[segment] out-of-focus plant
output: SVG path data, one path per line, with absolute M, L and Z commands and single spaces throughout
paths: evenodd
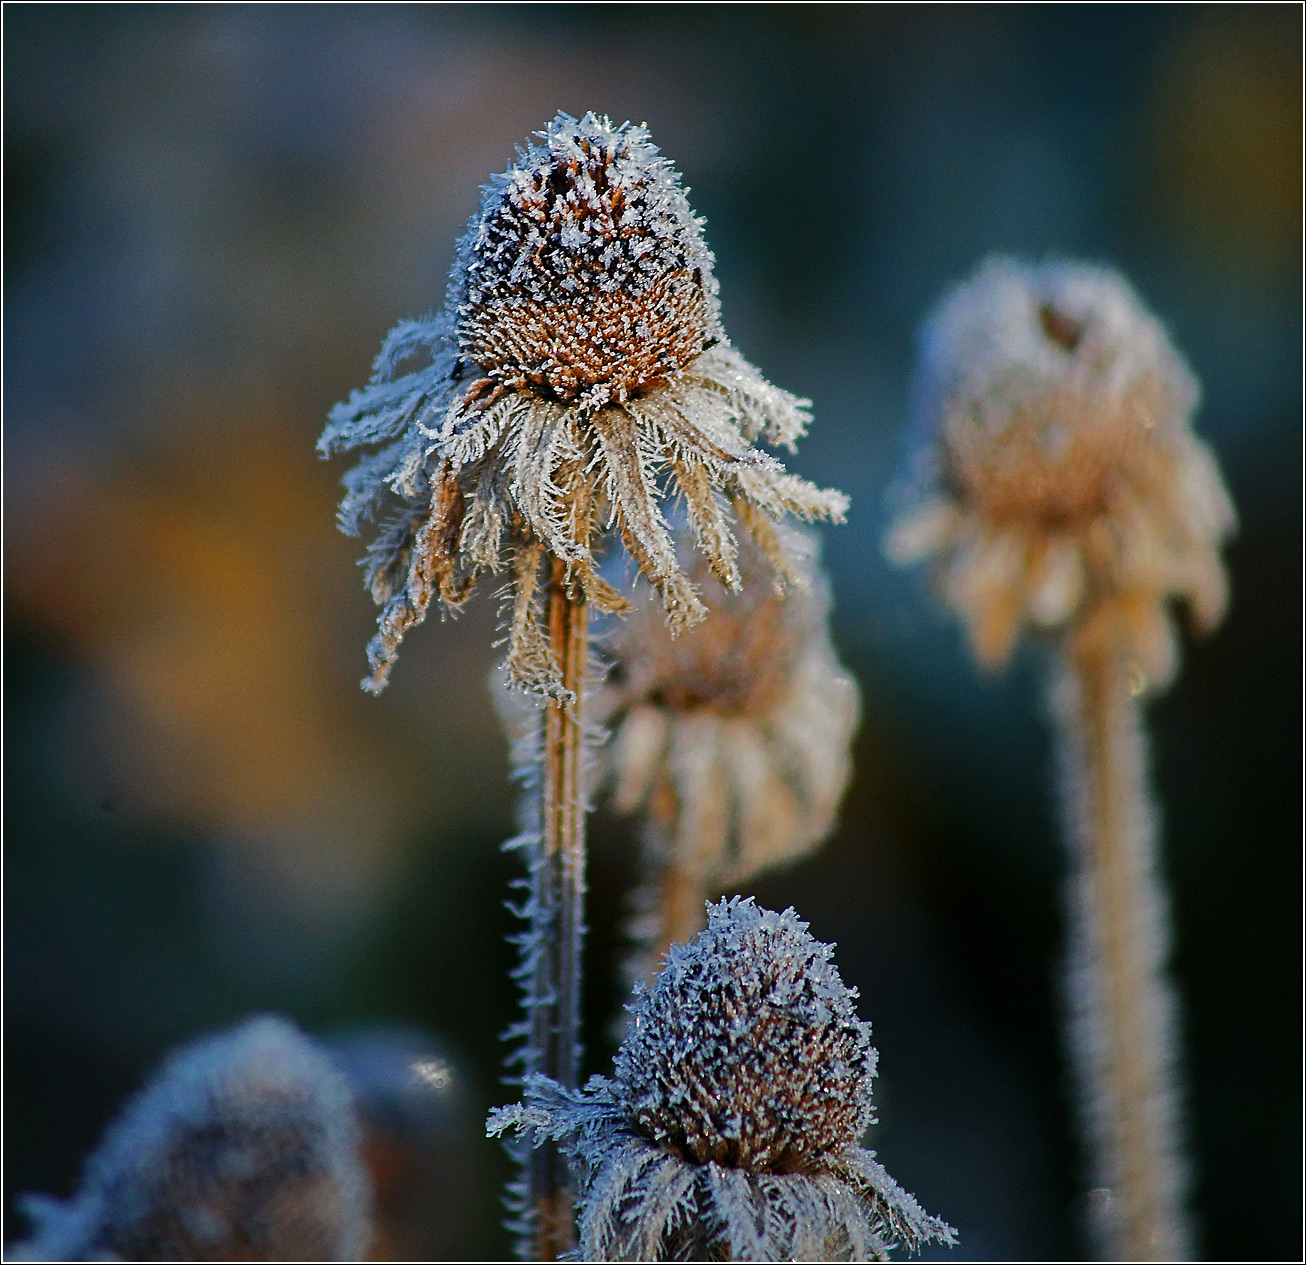
M 894 526 L 887 548 L 898 562 L 934 559 L 943 600 L 964 619 L 976 658 L 987 667 L 1004 665 L 1022 628 L 1044 633 L 1054 649 L 1048 704 L 1057 737 L 1062 820 L 1073 866 L 1067 889 L 1070 944 L 1064 983 L 1068 1040 L 1094 1189 L 1090 1205 L 1100 1249 L 1117 1259 L 1166 1259 L 1190 1255 L 1191 1231 L 1183 1203 L 1187 1177 L 1180 1116 L 1175 992 L 1162 972 L 1170 934 L 1139 703 L 1172 682 L 1179 659 L 1169 604 L 1184 601 L 1199 632 L 1214 628 L 1224 613 L 1228 589 L 1219 549 L 1234 527 L 1234 511 L 1211 452 L 1190 430 L 1199 395 L 1197 382 L 1163 330 L 1118 272 L 1059 261 L 1033 267 L 995 258 L 947 296 L 924 325 L 917 391 L 918 420 L 928 434 L 917 501 Z
M 635 895 L 636 915 L 631 928 L 636 951 L 626 970 L 630 982 L 649 981 L 669 945 L 686 940 L 703 926 L 705 896 L 736 888 L 766 868 L 800 859 L 819 846 L 829 833 L 851 773 L 851 742 L 859 717 L 859 690 L 836 656 L 828 631 L 829 593 L 819 566 L 815 537 L 791 529 L 783 534 L 795 581 L 785 590 L 776 585 L 772 570 L 754 547 L 740 553 L 741 590 L 714 601 L 710 614 L 692 629 L 674 638 L 648 602 L 617 625 L 603 644 L 610 667 L 593 701 L 595 721 L 613 732 L 600 752 L 601 776 L 616 811 L 637 816 L 641 826 L 643 883 Z
M 359 1153 L 359 1132 L 348 1085 L 325 1052 L 283 1019 L 263 1016 L 175 1051 L 138 1096 L 129 1103 L 87 1162 L 81 1188 L 68 1202 L 27 1195 L 23 1208 L 38 1226 L 32 1239 L 16 1248 L 15 1260 L 306 1260 L 347 1261 L 361 1259 L 371 1234 L 372 1194 Z

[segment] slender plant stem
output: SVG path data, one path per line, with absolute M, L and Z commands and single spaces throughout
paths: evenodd
M 527 1065 L 571 1089 L 579 1086 L 581 959 L 585 881 L 585 805 L 582 779 L 584 678 L 588 647 L 587 609 L 582 595 L 569 593 L 564 562 L 552 559 L 547 601 L 548 641 L 561 670 L 563 687 L 573 695 L 573 703 L 549 702 L 543 712 L 541 796 L 541 856 L 533 870 L 534 904 L 537 911 L 535 972 Z M 529 1153 L 526 1162 L 529 1207 L 534 1211 L 534 1260 L 549 1261 L 575 1246 L 573 1191 L 565 1156 L 551 1141 Z
M 1177 1083 L 1176 996 L 1163 972 L 1168 943 L 1168 908 L 1157 866 L 1157 829 L 1147 784 L 1147 757 L 1138 700 L 1131 691 L 1129 667 L 1107 650 L 1070 653 L 1055 700 L 1062 770 L 1062 790 L 1074 865 L 1069 885 L 1070 943 L 1066 981 L 1071 1051 L 1092 1174 L 1089 1214 L 1099 1251 L 1110 1260 L 1182 1259 L 1189 1255 L 1190 1235 L 1182 1204 L 1184 1180 Z
M 686 942 L 705 925 L 705 892 L 701 882 L 677 868 L 667 867 L 658 876 L 658 932 L 656 941 L 652 947 L 652 966 L 655 971 L 661 959 L 673 944 Z

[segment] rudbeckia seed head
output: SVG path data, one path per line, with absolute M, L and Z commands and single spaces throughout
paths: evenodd
M 676 175 L 639 127 L 616 128 L 589 115 L 579 122 L 557 119 L 508 173 L 490 185 L 480 214 L 467 237 L 456 302 L 458 347 L 486 376 L 468 392 L 517 389 L 550 401 L 592 409 L 627 400 L 664 384 L 702 352 L 716 322 L 715 284 L 699 221 L 693 216 Z
M 368 653 L 374 669 L 364 688 L 383 688 L 406 630 L 423 620 L 433 596 L 455 608 L 481 574 L 511 565 L 513 588 L 507 666 L 514 685 L 559 700 L 569 697 L 540 626 L 538 586 L 549 557 L 565 563 L 568 583 L 604 612 L 622 611 L 626 601 L 595 575 L 595 547 L 610 528 L 662 599 L 668 621 L 677 631 L 698 622 L 707 610 L 676 556 L 660 503 L 669 492 L 683 495 L 700 550 L 729 589 L 738 587 L 732 519 L 743 522 L 781 571 L 786 561 L 771 546 L 774 522 L 787 516 L 842 519 L 847 498 L 807 483 L 755 445 L 759 439 L 791 449 L 810 419 L 803 401 L 769 384 L 731 347 L 720 324 L 712 257 L 674 171 L 640 127 L 560 114 L 507 172 L 490 182 L 457 252 L 443 312 L 395 327 L 377 359 L 370 384 L 333 410 L 320 451 L 391 442 L 348 473 L 340 525 L 353 534 L 394 495 L 398 498 L 366 560 L 369 588 L 385 610 Z M 398 367 L 420 352 L 431 363 L 403 375 Z
M 171 1054 L 158 1074 L 126 1108 L 87 1162 L 82 1189 L 67 1203 L 39 1198 L 28 1206 L 40 1225 L 18 1260 L 358 1260 L 371 1233 L 372 1198 L 360 1157 L 358 1129 L 348 1086 L 322 1050 L 283 1020 L 267 1015 L 194 1042 Z
M 856 1018 L 853 992 L 844 986 L 830 960 L 830 946 L 817 943 L 791 909 L 778 915 L 737 897 L 710 907 L 708 927 L 687 946 L 675 946 L 654 986 L 639 998 L 614 1068 L 636 1131 L 652 1142 L 689 1160 L 771 1173 L 819 1169 L 822 1155 L 856 1145 L 872 1118 L 871 1086 L 876 1060 L 868 1025 Z
M 867 1025 L 856 1018 L 854 999 L 830 961 L 831 947 L 814 942 L 792 910 L 778 915 L 737 897 L 710 907 L 708 928 L 689 944 L 674 947 L 654 988 L 636 994 L 631 1025 L 616 1057 L 614 1078 L 594 1076 L 582 1091 L 567 1089 L 539 1074 L 526 1077 L 523 1103 L 494 1111 L 486 1125 L 491 1135 L 512 1130 L 562 1142 L 579 1181 L 579 1260 L 885 1260 L 894 1245 L 917 1251 L 926 1241 L 956 1242 L 952 1227 L 926 1212 L 858 1142 L 871 1119 L 871 1085 L 877 1058 Z
M 889 553 L 904 563 L 933 555 L 938 560 L 944 599 L 964 616 L 977 657 L 988 666 L 1004 663 L 1022 626 L 1066 633 L 1080 643 L 1107 641 L 1155 689 L 1175 673 L 1177 653 L 1166 604 L 1174 597 L 1187 602 L 1199 630 L 1212 628 L 1222 616 L 1228 592 L 1219 547 L 1233 530 L 1234 512 L 1211 452 L 1190 429 L 1200 393 L 1196 380 L 1160 324 L 1121 275 L 1107 268 L 1060 262 L 1031 266 L 993 258 L 945 298 L 925 322 L 916 392 L 919 423 L 929 438 L 928 476 L 915 504 L 899 519 L 889 540 Z

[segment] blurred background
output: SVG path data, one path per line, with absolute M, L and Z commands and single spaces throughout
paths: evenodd
M 1061 1258 L 1082 1253 L 1080 1182 L 1054 1008 L 1062 872 L 1035 649 L 1002 678 L 984 678 L 919 576 L 891 572 L 880 553 L 888 490 L 901 467 L 915 328 L 931 302 L 993 250 L 1114 262 L 1169 326 L 1205 386 L 1198 428 L 1217 450 L 1240 512 L 1230 615 L 1150 712 L 1185 1017 L 1197 1212 L 1209 1257 L 1299 1258 L 1301 1242 L 1302 21 L 1298 7 L 572 7 L 44 6 L 4 6 L 5 1241 L 25 1233 L 15 1192 L 66 1194 L 114 1110 L 171 1043 L 271 1008 L 324 1036 L 402 1030 L 404 1051 L 439 1050 L 450 1070 L 430 1193 L 407 1250 L 430 1259 L 505 1255 L 497 1200 L 508 1166 L 481 1121 L 512 1094 L 499 1083 L 500 1034 L 514 1008 L 504 897 L 520 863 L 499 849 L 514 827 L 505 746 L 485 687 L 496 634 L 488 589 L 457 622 L 430 621 L 408 639 L 388 692 L 376 700 L 358 690 L 375 613 L 333 509 L 347 460 L 318 461 L 312 449 L 331 405 L 361 383 L 388 328 L 440 304 L 453 247 L 487 178 L 560 108 L 646 122 L 707 218 L 731 340 L 776 383 L 813 399 L 816 420 L 791 468 L 854 498 L 848 525 L 824 531 L 840 652 L 863 684 L 865 716 L 841 827 L 822 853 L 752 889 L 768 907 L 795 906 L 856 986 L 882 1056 L 875 1148 L 897 1179 L 962 1233 L 954 1258 Z M 605 1023 L 619 1002 L 615 958 L 634 857 L 628 826 L 601 813 L 592 822 L 587 1073 L 610 1067 Z

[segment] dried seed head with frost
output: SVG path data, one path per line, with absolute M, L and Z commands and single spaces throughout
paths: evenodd
M 325 1054 L 286 1021 L 266 1015 L 172 1052 L 156 1077 L 131 1101 L 87 1162 L 81 1190 L 68 1202 L 28 1195 L 24 1209 L 37 1223 L 36 1235 L 20 1249 L 20 1260 L 357 1260 L 370 1238 L 371 1197 L 358 1153 L 358 1132 L 348 1088 Z
M 1233 509 L 1211 452 L 1192 432 L 1189 421 L 1199 399 L 1199 386 L 1163 328 L 1117 271 L 1058 261 L 1033 267 L 995 257 L 944 299 L 925 324 L 917 389 L 919 418 L 931 438 L 929 485 L 891 533 L 888 552 L 901 562 L 937 558 L 945 600 L 964 617 L 977 658 L 990 666 L 1005 662 L 1021 625 L 1068 632 L 1082 646 L 1106 644 L 1135 670 L 1139 688 L 1163 686 L 1174 674 L 1177 655 L 1167 602 L 1176 597 L 1186 601 L 1200 630 L 1219 623 L 1228 595 L 1219 548 L 1235 526 Z
M 740 553 L 741 590 L 714 600 L 708 617 L 674 640 L 656 610 L 645 602 L 615 629 L 606 645 L 612 668 L 593 700 L 593 715 L 612 735 L 603 752 L 604 773 L 617 811 L 643 814 L 651 891 L 645 897 L 664 925 L 651 942 L 660 950 L 702 927 L 703 895 L 740 884 L 766 867 L 803 857 L 828 835 L 851 772 L 850 746 L 860 713 L 856 681 L 839 665 L 828 632 L 829 596 L 817 561 L 814 537 L 794 530 L 782 536 L 796 582 L 784 590 L 774 583 L 772 569 L 754 545 Z M 700 560 L 696 578 L 710 581 Z
M 868 1026 L 855 1016 L 855 991 L 845 988 L 830 960 L 831 948 L 814 941 L 792 910 L 779 915 L 736 897 L 709 908 L 709 927 L 690 944 L 674 946 L 652 990 L 637 992 L 629 1031 L 617 1055 L 613 1078 L 594 1077 L 583 1092 L 566 1090 L 541 1076 L 527 1080 L 525 1104 L 492 1113 L 490 1132 L 513 1129 L 562 1140 L 580 1177 L 580 1258 L 617 1260 L 732 1259 L 754 1260 L 882 1258 L 895 1243 L 914 1249 L 930 1239 L 954 1243 L 955 1233 L 902 1190 L 858 1142 L 873 1119 L 871 1090 L 877 1057 Z
M 347 475 L 340 525 L 353 535 L 388 500 L 395 502 L 365 560 L 372 593 L 385 609 L 369 653 L 374 672 L 366 687 L 383 687 L 405 630 L 423 618 L 433 595 L 456 607 L 482 572 L 512 567 L 513 597 L 508 664 L 515 683 L 556 697 L 562 690 L 534 608 L 538 571 L 546 552 L 566 563 L 577 589 L 603 610 L 624 610 L 624 600 L 595 574 L 593 550 L 601 520 L 613 528 L 662 598 L 673 627 L 688 627 L 705 613 L 697 590 L 678 562 L 659 503 L 667 484 L 684 496 L 703 553 L 728 588 L 739 584 L 727 498 L 751 532 L 769 545 L 772 521 L 785 515 L 840 519 L 847 499 L 787 473 L 780 462 L 754 445 L 759 438 L 791 449 L 810 421 L 804 402 L 772 386 L 731 347 L 720 324 L 713 258 L 674 171 L 639 126 L 559 114 L 507 172 L 489 182 L 456 256 L 444 311 L 396 326 L 382 348 L 369 385 L 335 408 L 319 444 L 321 452 L 387 442 Z M 430 363 L 402 374 L 400 364 L 421 354 Z

